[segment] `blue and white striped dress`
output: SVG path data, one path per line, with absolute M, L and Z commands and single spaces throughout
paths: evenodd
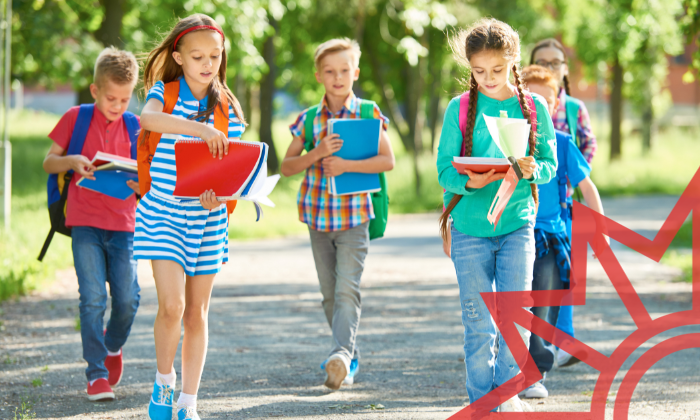
M 198 200 L 181 200 L 173 196 L 177 174 L 175 163 L 174 147 L 176 139 L 197 139 L 197 138 L 175 134 L 163 134 L 152 159 L 150 174 L 152 180 L 151 189 L 139 202 L 136 212 L 136 226 L 134 240 L 134 258 L 148 260 L 171 260 L 180 264 L 188 276 L 216 274 L 228 260 L 228 219 L 225 203 L 211 211 L 203 208 Z M 189 116 L 207 108 L 207 98 L 196 100 L 185 80 L 181 77 L 179 96 L 172 115 L 185 119 Z M 240 137 L 245 129 L 229 104 L 229 120 L 228 138 Z M 154 97 L 164 103 L 164 85 L 160 80 L 148 93 L 146 101 Z M 213 113 L 208 122 L 209 126 L 214 124 Z

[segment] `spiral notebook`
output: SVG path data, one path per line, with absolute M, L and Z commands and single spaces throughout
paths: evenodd
M 251 142 L 236 140 L 229 140 L 229 153 L 221 159 L 212 156 L 206 143 L 201 140 L 179 140 L 175 142 L 176 178 L 176 184 L 173 195 L 179 198 L 197 198 L 206 190 L 214 190 L 218 199 L 234 199 L 246 196 L 267 158 L 267 144 L 260 142 Z

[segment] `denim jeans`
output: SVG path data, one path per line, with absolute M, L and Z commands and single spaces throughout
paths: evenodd
M 323 299 L 322 304 L 326 317 L 332 331 L 333 343 L 330 355 L 341 354 L 350 360 L 355 358 L 359 359 L 359 350 L 356 344 L 357 333 L 361 314 L 361 303 L 360 284 L 364 266 L 364 262 L 369 246 L 369 234 L 368 230 L 369 222 L 366 222 L 348 230 L 329 232 L 320 232 L 309 228 L 312 249 Z
M 566 289 L 567 285 L 561 281 L 554 251 L 550 250 L 543 258 L 536 258 L 534 266 L 532 290 L 557 290 Z M 552 369 L 554 361 L 554 346 L 550 343 L 537 336 L 532 334 L 530 338 L 530 345 L 529 350 L 540 372 L 548 372 Z M 559 307 L 533 307 L 532 311 L 534 315 L 556 326 Z
M 126 342 L 139 304 L 140 290 L 137 279 L 137 264 L 133 257 L 133 232 L 112 231 L 91 227 L 72 227 L 72 247 L 76 272 L 78 278 L 80 298 L 80 324 L 84 358 L 88 364 L 86 374 L 88 381 L 109 377 L 104 362 L 108 351 L 117 352 Z M 104 317 L 107 305 L 106 282 L 110 283 L 110 292 L 112 299 L 112 308 L 106 331 L 104 334 Z
M 452 237 L 451 255 L 456 271 L 459 288 L 462 313 L 462 322 L 465 330 L 464 341 L 465 362 L 467 375 L 466 386 L 471 404 L 515 376 L 520 370 L 499 331 L 480 294 L 485 292 L 522 291 L 531 290 L 533 267 L 535 257 L 534 222 L 530 222 L 511 233 L 492 237 L 476 237 L 461 233 L 453 227 L 451 231 Z M 529 332 L 518 326 L 521 337 L 527 345 L 529 341 Z M 496 309 L 500 304 L 496 300 Z

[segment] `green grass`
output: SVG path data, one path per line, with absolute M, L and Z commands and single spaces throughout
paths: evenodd
M 41 167 L 44 156 L 52 143 L 47 137 L 60 116 L 29 111 L 12 115 L 10 136 L 13 146 L 13 176 L 12 229 L 8 232 L 0 228 L 0 301 L 27 292 L 40 286 L 44 280 L 53 278 L 56 270 L 71 267 L 72 257 L 69 238 L 57 234 L 43 263 L 39 263 L 36 259 L 50 226 L 46 206 L 46 175 Z M 627 135 L 623 144 L 623 158 L 612 163 L 608 161 L 608 141 L 601 137 L 593 169 L 593 179 L 603 195 L 662 193 L 680 194 L 698 168 L 697 157 L 700 152 L 700 136 L 697 131 L 669 129 L 660 133 L 652 155 L 642 156 L 639 135 Z M 391 214 L 438 211 L 442 203 L 442 188 L 438 185 L 435 156 L 427 152 L 419 158 L 420 182 L 420 193 L 416 194 L 412 158 L 405 152 L 394 129 L 391 125 L 390 136 L 396 157 L 396 167 L 387 174 Z M 255 223 L 255 212 L 251 203 L 241 202 L 231 219 L 230 236 L 232 241 L 306 234 L 307 227 L 298 220 L 296 200 L 302 174 L 292 177 L 282 179 L 270 197 L 276 204 L 275 208 L 264 208 L 265 216 L 261 222 Z M 292 117 L 274 121 L 273 128 L 278 157 L 282 159 L 291 140 L 288 126 L 293 121 Z M 257 130 L 251 126 L 243 137 L 248 140 L 257 140 Z
M 36 415 L 33 409 L 33 402 L 25 400 L 23 396 L 22 401 L 20 406 L 14 409 L 14 413 L 13 420 L 26 420 L 35 419 Z
M 43 159 L 52 142 L 46 137 L 58 120 L 58 116 L 42 113 L 25 112 L 12 115 L 10 135 L 12 143 L 12 225 L 9 231 L 0 228 L 0 301 L 16 295 L 24 294 L 40 285 L 44 279 L 52 277 L 58 269 L 72 266 L 72 257 L 69 238 L 60 235 L 56 235 L 43 263 L 39 263 L 36 259 L 50 227 L 46 205 L 46 181 L 47 177 L 42 168 Z
M 696 130 L 680 129 L 671 127 L 660 132 L 651 153 L 646 155 L 642 152 L 640 135 L 627 135 L 622 144 L 622 158 L 613 162 L 609 161 L 609 142 L 604 138 L 598 142 L 598 150 L 593 161 L 591 177 L 601 194 L 606 196 L 645 194 L 681 194 L 699 168 L 700 162 L 697 157 L 700 153 L 700 133 Z
M 672 242 L 670 248 L 661 259 L 661 263 L 681 269 L 682 273 L 676 281 L 692 282 L 692 255 L 690 251 L 692 247 L 692 226 L 691 222 L 684 223 Z

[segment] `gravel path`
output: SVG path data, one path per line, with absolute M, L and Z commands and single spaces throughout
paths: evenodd
M 211 304 L 209 352 L 199 395 L 199 412 L 203 419 L 261 419 L 274 417 L 308 419 L 445 419 L 467 405 L 460 310 L 453 265 L 442 253 L 435 214 L 392 217 L 387 238 L 373 243 L 363 279 L 363 312 L 359 340 L 363 357 L 355 385 L 331 393 L 322 386 L 324 377 L 318 366 L 330 346 L 329 328 L 322 313 L 312 257 L 307 237 L 231 244 L 232 260 L 218 277 Z M 152 330 L 157 304 L 149 265 L 139 265 L 142 301 L 130 339 L 124 349 L 126 370 L 115 402 L 91 404 L 85 397 L 85 380 L 79 333 L 74 329 L 78 311 L 77 286 L 73 269 L 58 273 L 56 282 L 32 296 L 2 304 L 0 340 L 0 419 L 14 419 L 14 409 L 25 400 L 38 418 L 101 419 L 146 418 L 146 409 L 155 370 Z M 655 364 L 637 386 L 631 406 L 629 419 L 700 419 L 700 347 L 675 353 Z M 608 356 L 636 327 L 597 260 L 589 258 L 587 306 L 576 308 L 575 327 L 579 339 Z M 652 317 L 691 308 L 690 284 L 672 282 L 678 271 L 661 265 L 615 244 L 613 248 Z M 544 400 L 530 400 L 537 411 L 590 411 L 591 393 L 599 372 L 583 364 L 552 371 L 546 381 L 551 396 Z M 651 237 L 675 204 L 675 196 L 603 200 L 608 216 Z M 654 344 L 683 333 L 700 332 L 700 320 L 695 325 L 676 329 L 651 339 L 625 363 L 613 386 L 614 391 L 635 359 Z M 610 395 L 606 417 L 611 419 L 615 395 Z

